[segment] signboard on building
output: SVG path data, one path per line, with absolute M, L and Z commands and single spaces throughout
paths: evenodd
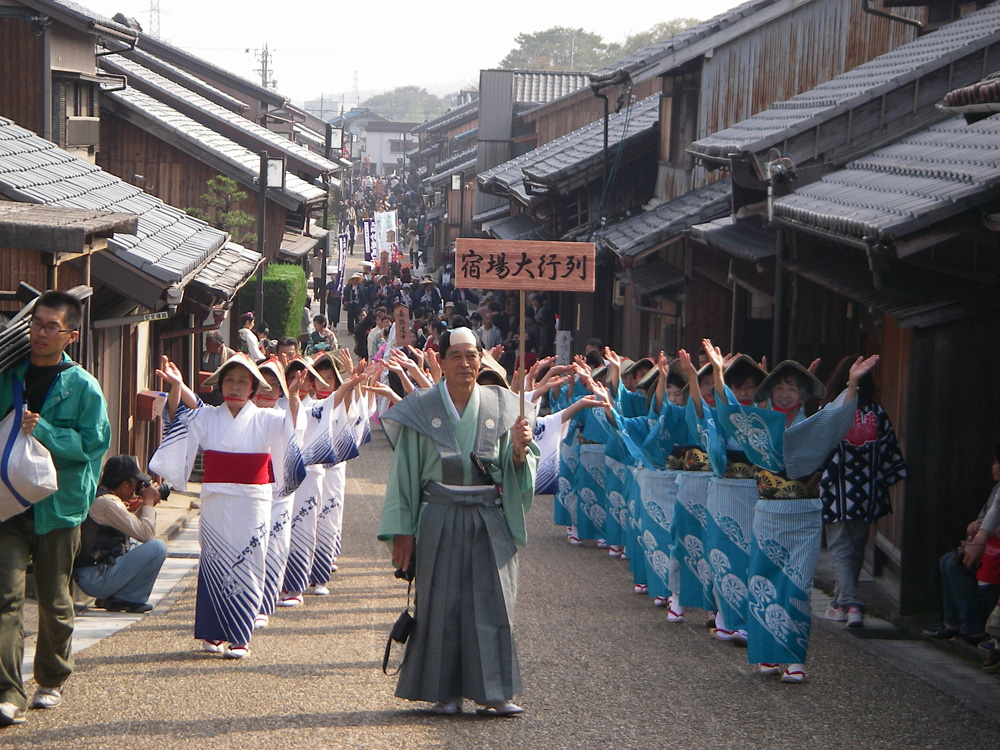
M 499 240 L 468 238 L 457 238 L 455 252 L 455 286 L 460 288 L 489 289 L 506 289 L 528 291 L 594 292 L 595 247 L 593 243 L 571 242 Z

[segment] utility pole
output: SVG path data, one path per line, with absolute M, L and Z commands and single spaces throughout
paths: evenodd
M 149 12 L 150 20 L 150 27 L 149 31 L 150 35 L 156 38 L 160 38 L 160 5 L 159 0 L 150 0 Z
M 262 87 L 272 89 L 276 86 L 273 79 L 273 75 L 271 54 L 266 42 L 261 50 L 253 50 L 256 59 L 261 66 L 254 71 L 260 74 Z M 248 47 L 245 52 L 252 52 Z

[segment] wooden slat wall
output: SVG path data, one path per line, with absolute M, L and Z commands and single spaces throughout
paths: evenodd
M 43 41 L 32 33 L 23 19 L 13 18 L 0 18 L 0 114 L 27 129 L 40 134 L 44 132 L 43 79 Z
M 908 471 L 902 538 L 902 579 L 900 597 L 901 613 L 936 612 L 940 606 L 938 557 L 957 545 L 969 521 L 975 519 L 993 484 L 990 474 L 993 447 L 1000 441 L 1000 390 L 995 386 L 1000 368 L 1000 350 L 993 343 L 1000 328 L 1000 313 L 995 312 L 911 332 L 906 399 L 905 443 Z M 957 401 L 956 394 L 961 392 L 965 398 Z
M 134 175 L 139 174 L 145 178 L 145 191 L 178 208 L 205 207 L 201 197 L 207 191 L 206 182 L 217 175 L 217 171 L 123 119 L 102 110 L 101 117 L 101 150 L 98 156 L 98 166 L 132 184 Z M 284 229 L 286 209 L 272 202 L 267 203 L 266 254 L 270 260 L 276 257 Z M 238 205 L 240 209 L 256 217 L 257 213 L 257 194 L 251 189 L 241 185 L 248 197 Z
M 603 100 L 586 91 L 568 98 L 557 107 L 546 107 L 539 115 L 536 122 L 537 146 L 543 145 L 557 138 L 603 118 Z M 633 89 L 633 95 L 637 101 L 656 93 L 660 88 L 659 79 L 655 78 L 641 83 Z M 618 90 L 616 86 L 601 92 L 609 94 L 609 111 L 613 113 Z

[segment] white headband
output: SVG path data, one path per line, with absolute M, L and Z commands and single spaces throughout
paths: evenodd
M 467 344 L 475 346 L 478 350 L 478 341 L 476 336 L 471 329 L 463 326 L 458 328 L 452 329 L 450 333 L 449 346 L 461 344 Z

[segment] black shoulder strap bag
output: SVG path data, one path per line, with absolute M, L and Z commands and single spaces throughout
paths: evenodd
M 406 607 L 392 627 L 386 645 L 382 662 L 382 672 L 390 677 L 398 674 L 401 666 L 396 668 L 394 672 L 389 673 L 387 669 L 393 641 L 404 645 L 415 627 L 414 617 L 410 612 L 410 603 L 413 581 L 413 577 L 409 572 L 397 571 L 397 577 L 408 578 L 407 601 Z

